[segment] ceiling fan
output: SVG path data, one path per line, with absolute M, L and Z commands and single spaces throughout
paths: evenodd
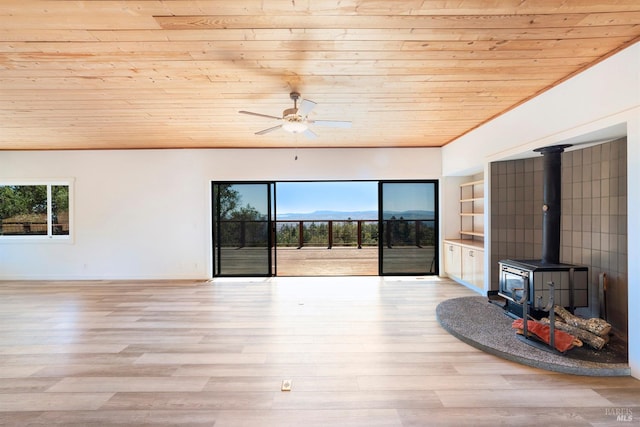
M 294 108 L 289 108 L 284 110 L 281 117 L 246 111 L 239 111 L 239 113 L 278 120 L 283 122 L 279 125 L 262 130 L 255 133 L 257 135 L 262 135 L 279 129 L 283 129 L 288 132 L 296 134 L 301 133 L 312 140 L 318 137 L 309 127 L 309 125 L 314 125 L 338 128 L 351 128 L 351 121 L 313 120 L 307 117 L 317 104 L 314 102 L 303 98 L 298 109 L 298 101 L 301 95 L 297 92 L 291 92 L 290 97 L 294 102 Z

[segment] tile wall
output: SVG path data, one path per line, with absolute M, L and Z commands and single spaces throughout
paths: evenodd
M 616 141 L 563 153 L 562 159 L 562 204 L 560 261 L 564 263 L 585 265 L 589 267 L 590 295 L 590 307 L 578 313 L 587 316 L 598 315 L 598 284 L 601 272 L 607 276 L 607 318 L 624 338 L 627 332 L 627 181 L 626 138 Z M 498 262 L 502 259 L 539 259 L 541 255 L 542 239 L 542 178 L 543 160 L 541 155 L 533 158 L 491 163 L 491 289 L 498 289 Z

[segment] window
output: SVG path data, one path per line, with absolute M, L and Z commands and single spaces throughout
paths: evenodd
M 34 183 L 24 184 L 20 183 L 14 184 L 0 183 L 0 238 L 21 237 L 33 237 L 66 238 L 70 235 L 70 187 L 68 183 L 57 182 L 55 183 Z

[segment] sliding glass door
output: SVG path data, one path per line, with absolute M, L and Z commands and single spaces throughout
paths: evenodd
M 283 183 L 282 206 L 287 206 L 291 212 L 278 212 L 279 218 L 276 222 L 276 182 L 212 182 L 213 224 L 212 228 L 214 276 L 254 276 L 267 277 L 277 275 L 276 242 L 280 249 L 283 262 L 281 271 L 285 275 L 313 275 L 317 276 L 374 274 L 385 275 L 421 275 L 438 274 L 438 226 L 437 215 L 438 181 L 379 181 L 378 186 L 377 214 L 367 203 L 353 206 L 354 199 L 358 199 L 359 195 L 340 202 L 340 188 L 334 188 L 322 197 L 317 191 L 297 191 L 296 201 L 311 194 L 316 199 L 338 202 L 338 208 L 326 202 L 322 205 L 297 206 L 287 202 L 286 187 Z M 303 215 L 295 211 L 304 212 L 310 209 L 314 211 Z
M 229 182 L 212 182 L 213 208 L 214 276 L 270 276 L 275 275 L 275 250 L 272 231 L 273 227 L 275 203 L 275 195 L 274 184 L 270 182 L 241 183 Z
M 379 250 L 379 275 L 414 275 L 437 274 L 438 270 L 437 202 L 438 198 L 437 189 L 437 181 L 381 181 L 379 185 L 379 227 L 380 231 Z

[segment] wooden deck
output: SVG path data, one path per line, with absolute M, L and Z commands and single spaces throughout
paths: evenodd
M 332 248 L 304 247 L 299 249 L 293 248 L 278 248 L 277 257 L 277 276 L 361 276 L 378 275 L 378 248 L 364 248 L 360 249 L 347 247 Z
M 212 282 L 0 282 L 0 426 L 101 426 L 176 425 L 225 427 L 338 426 L 344 427 L 475 426 L 517 425 L 528 426 L 604 426 L 634 424 L 640 411 L 640 381 L 629 377 L 582 377 L 549 372 L 503 360 L 465 344 L 443 330 L 436 321 L 435 307 L 445 299 L 473 295 L 473 291 L 446 279 L 351 277 L 323 278 L 216 279 Z M 282 380 L 292 380 L 292 391 L 281 392 Z M 619 414 L 632 415 L 633 423 L 616 421 Z

